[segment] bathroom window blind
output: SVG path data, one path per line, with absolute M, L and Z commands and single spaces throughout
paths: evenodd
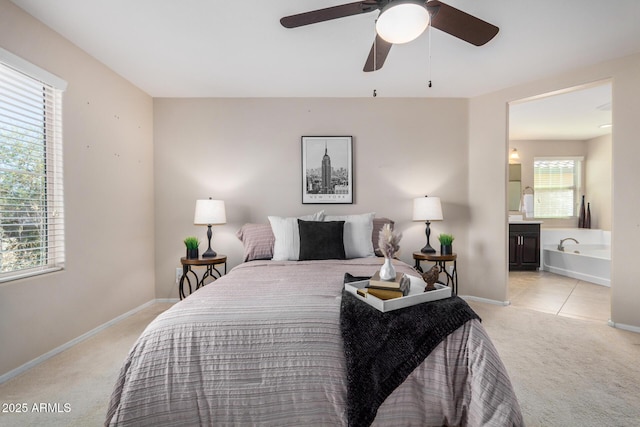
M 62 143 L 62 89 L 47 82 L 49 74 L 2 49 L 0 58 L 0 282 L 63 269 L 65 260 Z M 50 80 L 59 84 L 59 79 L 54 76 Z
M 578 195 L 581 179 L 580 175 L 581 163 L 581 158 L 535 158 L 534 163 L 534 217 L 539 218 L 567 218 L 576 216 Z

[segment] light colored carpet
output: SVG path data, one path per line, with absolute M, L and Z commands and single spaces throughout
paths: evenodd
M 136 339 L 153 319 L 173 304 L 157 303 L 144 309 L 67 350 L 62 352 L 22 374 L 0 385 L 0 404 L 27 404 L 28 413 L 0 413 L 0 426 L 32 427 L 56 427 L 60 426 L 89 427 L 103 425 L 111 391 L 116 381 L 121 365 Z M 41 403 L 50 404 L 55 412 L 35 412 L 33 405 L 38 409 Z M 70 410 L 65 412 L 65 403 Z
M 519 399 L 527 426 L 581 426 L 640 426 L 640 335 L 611 328 L 601 323 L 556 316 L 516 307 L 502 307 L 472 302 L 470 304 L 480 315 L 507 368 Z M 50 359 L 0 386 L 0 403 L 28 403 L 28 413 L 15 414 L 0 413 L 0 426 L 99 426 L 103 423 L 109 397 L 123 360 L 137 337 L 152 319 L 171 305 L 155 304 Z M 31 412 L 34 403 L 57 404 L 62 412 L 50 413 Z M 64 403 L 69 404 L 70 412 L 64 412 Z
M 574 426 L 578 427 L 640 426 L 640 334 L 614 329 L 601 322 L 574 319 L 511 306 L 499 307 L 471 302 L 471 306 L 481 317 L 508 371 L 521 405 L 526 426 Z

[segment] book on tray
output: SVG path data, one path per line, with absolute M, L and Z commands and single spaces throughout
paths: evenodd
M 382 300 L 386 300 L 403 297 L 405 295 L 401 291 L 392 289 L 382 289 L 366 287 L 358 291 L 361 291 L 361 295 L 366 296 L 365 294 L 372 295 Z
M 407 275 L 400 273 L 397 274 L 395 279 L 391 281 L 385 281 L 380 279 L 379 272 L 376 272 L 371 278 L 365 288 L 366 292 L 380 299 L 385 300 L 402 297 L 408 294 L 410 287 L 410 280 Z

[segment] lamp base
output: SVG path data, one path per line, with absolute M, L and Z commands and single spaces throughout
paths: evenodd
M 425 223 L 426 227 L 425 231 L 426 235 L 426 240 L 427 240 L 426 244 L 421 250 L 422 253 L 435 253 L 436 251 L 435 249 L 430 246 L 430 233 L 431 235 L 430 226 L 430 222 L 428 219 Z
M 213 258 L 217 256 L 217 253 L 210 248 L 212 247 L 210 247 L 200 256 L 203 258 Z
M 427 245 L 421 249 L 421 252 L 424 253 L 434 253 L 437 251 L 433 248 L 427 243 Z M 204 255 L 203 256 L 204 258 Z
M 212 227 L 209 223 L 207 232 L 208 242 L 208 249 L 202 254 L 202 258 L 213 258 L 217 256 L 216 252 L 212 250 L 211 245 L 212 231 Z

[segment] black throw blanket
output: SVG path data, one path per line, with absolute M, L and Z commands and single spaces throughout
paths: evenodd
M 347 373 L 347 412 L 349 427 L 370 426 L 375 418 L 378 408 L 391 393 L 395 390 L 444 338 L 471 319 L 481 319 L 464 301 L 456 296 L 450 298 L 424 303 L 385 313 L 381 312 L 356 298 L 353 294 L 343 289 L 340 318 L 340 326 L 344 344 Z M 359 278 L 346 274 L 345 281 L 350 281 L 369 278 Z

